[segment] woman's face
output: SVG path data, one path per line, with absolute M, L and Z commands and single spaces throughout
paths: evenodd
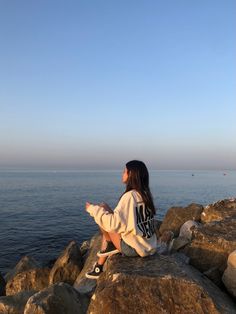
M 127 183 L 128 179 L 128 171 L 126 167 L 125 166 L 122 177 L 122 181 L 125 185 Z

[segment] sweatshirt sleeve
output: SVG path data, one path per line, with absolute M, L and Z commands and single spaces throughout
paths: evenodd
M 134 211 L 135 202 L 134 198 L 131 193 L 127 193 L 123 195 L 113 213 L 111 213 L 107 212 L 104 208 L 98 205 L 91 205 L 87 208 L 87 212 L 93 217 L 94 217 L 95 222 L 103 229 L 108 232 L 113 232 L 120 233 L 127 232 L 128 226 L 128 218 L 130 213 Z

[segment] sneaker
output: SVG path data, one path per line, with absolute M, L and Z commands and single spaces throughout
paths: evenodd
M 107 241 L 107 246 L 105 250 L 99 251 L 97 254 L 98 257 L 102 257 L 111 256 L 111 255 L 119 253 L 119 251 L 110 240 L 108 243 Z
M 85 276 L 90 279 L 98 279 L 98 278 L 103 271 L 103 265 L 99 265 L 97 262 L 94 266 L 92 271 L 86 273 Z

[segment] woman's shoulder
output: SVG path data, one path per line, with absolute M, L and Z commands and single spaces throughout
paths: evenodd
M 124 193 L 121 199 L 126 200 L 132 198 L 137 202 L 143 201 L 142 200 L 141 195 L 134 189 L 133 189 L 129 191 L 125 193 Z

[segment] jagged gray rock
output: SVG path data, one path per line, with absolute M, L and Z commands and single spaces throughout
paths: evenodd
M 77 245 L 75 241 L 71 241 L 69 244 L 56 261 L 53 267 L 50 272 L 49 279 L 49 284 L 53 284 L 57 282 L 66 282 L 69 284 L 73 285 L 73 284 L 78 276 L 83 266 L 82 263 L 82 256 L 80 250 Z
M 101 243 L 101 236 L 100 234 L 96 234 L 91 240 L 90 242 L 90 246 L 87 259 L 86 260 L 85 264 L 81 272 L 77 278 L 74 284 L 74 288 L 81 294 L 91 297 L 91 296 L 95 289 L 97 282 L 96 280 L 92 280 L 85 277 L 86 272 L 90 271 L 97 260 L 97 253 L 100 249 Z
M 84 308 L 84 302 L 83 297 L 81 297 L 77 291 L 67 283 L 57 283 L 33 295 L 28 301 L 25 307 L 24 314 L 85 314 L 86 312 L 87 304 Z
M 0 297 L 0 313 L 3 314 L 23 314 L 25 306 L 28 300 L 35 292 L 36 291 L 24 291 L 15 295 Z
M 192 220 L 189 220 L 187 221 L 181 226 L 179 234 L 180 237 L 185 238 L 190 241 L 192 240 L 193 231 L 194 229 L 199 227 L 200 225 L 201 224 L 197 222 Z
M 233 199 L 229 199 L 221 200 L 215 203 L 205 206 L 203 211 L 201 215 L 201 221 L 205 223 L 211 222 L 214 221 L 220 221 L 225 219 L 229 217 L 236 217 L 236 198 L 231 198 Z
M 174 238 L 171 243 L 171 252 L 174 252 L 179 250 L 184 247 L 188 244 L 190 243 L 190 241 L 184 237 L 176 237 L 178 238 Z
M 123 313 L 130 314 L 137 313 L 141 314 L 172 313 L 178 314 L 189 313 L 200 314 L 204 313 L 219 314 L 236 314 L 236 304 L 224 293 L 208 279 L 192 267 L 185 264 L 175 256 L 163 256 L 157 255 L 144 258 L 129 258 L 120 256 L 114 256 L 108 261 L 106 272 L 103 273 L 98 280 L 97 287 L 91 301 L 88 311 L 90 314 L 113 313 Z
M 208 270 L 203 272 L 204 275 L 213 282 L 220 288 L 222 289 L 223 288 L 223 284 L 221 278 L 221 273 L 217 267 L 213 267 L 209 269 Z
M 4 278 L 0 272 L 0 296 L 5 295 L 5 289 L 6 283 Z
M 43 289 L 48 286 L 49 276 L 50 269 L 46 268 L 40 269 L 42 268 L 39 268 L 35 269 L 29 269 L 31 270 L 21 272 L 17 274 L 11 279 L 7 282 L 6 289 L 6 295 L 13 295 L 18 293 L 22 291 L 28 291 L 33 290 L 38 291 Z
M 179 250 L 184 247 L 191 242 L 193 231 L 193 229 L 199 226 L 199 225 L 200 224 L 195 221 L 189 220 L 182 225 L 180 229 L 179 235 L 178 237 L 173 239 L 170 244 L 169 246 L 170 248 L 168 249 L 172 252 L 178 251 Z
M 82 256 L 86 254 L 88 252 L 90 245 L 90 241 L 87 240 L 85 241 L 81 244 L 80 249 Z
M 5 278 L 6 282 L 10 280 L 12 278 L 17 274 L 21 272 L 27 271 L 31 269 L 41 268 L 38 262 L 33 258 L 29 256 L 25 256 L 20 259 L 20 260 L 14 268 L 6 274 Z
M 209 223 L 204 224 L 193 230 L 193 240 L 182 249 L 180 250 L 190 257 L 190 264 L 191 264 L 202 272 L 207 272 L 211 269 L 218 268 L 219 277 L 212 278 L 217 285 L 221 281 L 221 277 L 227 265 L 227 259 L 229 254 L 236 249 L 236 217 L 231 217 L 220 221 L 216 221 Z
M 169 256 L 163 256 L 157 255 L 144 258 L 129 258 L 123 257 L 119 254 L 108 259 L 104 267 L 104 272 L 97 281 L 85 278 L 85 273 L 91 269 L 96 261 L 101 242 L 101 234 L 95 235 L 90 242 L 81 246 L 82 253 L 73 240 L 54 264 L 52 270 L 45 268 L 41 268 L 35 260 L 26 256 L 20 260 L 14 269 L 7 274 L 6 297 L 0 297 L 0 314 L 22 314 L 25 302 L 26 304 L 24 314 L 73 314 L 81 313 L 85 314 L 89 306 L 88 313 L 94 314 L 107 313 L 141 313 L 150 314 L 155 313 L 196 314 L 200 313 L 223 314 L 236 314 L 236 306 L 233 300 L 207 279 L 209 278 L 221 287 L 222 285 L 221 277 L 224 271 L 223 281 L 229 292 L 235 297 L 235 276 L 236 262 L 228 262 L 228 268 L 226 269 L 228 255 L 236 249 L 236 201 L 234 199 L 220 201 L 204 208 L 204 224 L 187 230 L 187 237 L 185 232 L 180 234 L 181 236 L 173 241 L 172 252 L 178 250 L 185 254 L 176 253 Z M 202 205 L 192 204 L 184 208 L 173 207 L 169 210 L 160 228 L 160 234 L 167 230 L 173 230 L 177 236 L 182 225 L 190 219 L 199 220 L 203 209 Z M 50 284 L 59 281 L 66 281 L 74 285 L 75 290 L 67 284 L 61 282 L 48 287 L 50 273 Z M 5 283 L 0 273 L 0 292 L 3 291 Z M 190 259 L 191 264 L 204 273 L 204 275 L 192 267 L 187 265 Z M 81 271 L 83 260 L 85 261 L 84 267 Z M 157 235 L 159 235 L 158 228 L 156 228 Z M 92 299 L 89 307 L 91 295 Z
M 167 230 L 170 230 L 174 232 L 175 236 L 178 236 L 181 227 L 185 222 L 189 220 L 200 221 L 201 217 L 201 214 L 203 210 L 203 206 L 198 204 L 191 204 L 186 207 L 172 207 L 168 210 L 160 227 L 159 231 L 162 235 L 162 233 Z

